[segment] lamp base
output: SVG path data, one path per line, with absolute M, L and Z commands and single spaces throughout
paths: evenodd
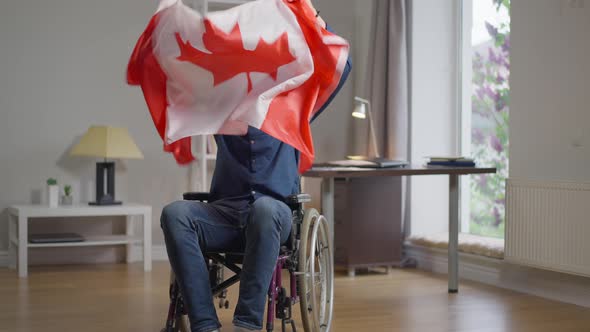
M 96 176 L 96 201 L 92 202 L 89 202 L 89 205 L 99 206 L 114 205 L 120 205 L 123 203 L 119 201 L 115 201 L 115 166 L 114 162 L 108 162 L 98 162 L 96 169 L 97 169 Z

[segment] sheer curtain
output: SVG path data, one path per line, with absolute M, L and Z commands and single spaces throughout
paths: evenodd
M 411 0 L 374 0 L 367 66 L 359 69 L 364 70 L 364 86 L 361 90 L 365 95 L 359 96 L 370 100 L 374 119 L 378 146 L 382 156 L 393 159 L 407 159 L 409 155 L 409 121 L 410 117 L 409 106 L 409 24 L 408 20 Z M 355 147 L 362 154 L 374 155 L 375 151 L 369 145 L 369 132 L 357 127 L 359 133 L 364 133 L 357 136 Z M 355 121 L 355 127 L 369 126 L 365 121 Z

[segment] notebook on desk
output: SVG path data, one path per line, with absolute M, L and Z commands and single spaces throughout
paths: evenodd
M 407 161 L 399 160 L 391 160 L 383 158 L 371 158 L 373 159 L 351 160 L 352 159 L 344 160 L 330 161 L 316 166 L 325 166 L 348 167 L 378 168 L 403 167 L 409 164 Z

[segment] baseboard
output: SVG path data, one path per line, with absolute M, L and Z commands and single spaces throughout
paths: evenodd
M 554 300 L 578 305 L 590 308 L 590 278 L 543 270 L 512 264 L 500 259 L 495 259 L 469 254 L 459 253 L 459 278 L 474 281 Z M 448 258 L 446 250 L 429 248 L 405 244 L 405 257 L 416 259 L 419 268 L 436 273 L 447 274 L 448 270 Z
M 168 261 L 167 251 L 165 245 L 152 245 L 152 261 Z M 143 260 L 143 247 L 141 244 L 137 244 L 132 247 L 131 258 L 130 262 L 139 262 Z M 9 266 L 9 258 L 8 251 L 4 250 L 0 250 L 0 267 L 5 268 Z
M 152 261 L 168 261 L 167 251 L 165 245 L 152 245 Z M 131 262 L 139 262 L 143 260 L 143 247 L 141 244 L 137 244 L 132 247 Z
M 8 267 L 9 265 L 9 258 L 8 251 L 4 250 L 2 251 L 0 251 L 0 267 Z

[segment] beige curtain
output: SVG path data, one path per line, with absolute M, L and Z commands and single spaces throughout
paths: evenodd
M 374 119 L 377 141 L 381 156 L 392 159 L 409 159 L 409 72 L 408 68 L 409 58 L 409 8 L 411 0 L 374 0 L 367 66 L 364 72 L 364 84 L 362 97 L 370 100 Z M 367 121 L 355 121 L 355 132 L 360 134 L 355 139 L 355 150 L 360 154 L 376 155 L 371 147 Z
M 360 68 L 366 72 L 360 76 L 362 86 L 357 89 L 358 93 L 365 94 L 358 96 L 367 99 L 371 102 L 379 151 L 381 156 L 391 159 L 410 160 L 411 138 L 410 132 L 411 110 L 410 99 L 411 77 L 410 73 L 411 63 L 411 0 L 373 0 L 373 10 L 371 20 L 371 33 L 368 45 L 369 49 L 366 68 Z M 395 219 L 399 218 L 404 236 L 410 235 L 410 220 L 411 216 L 410 201 L 411 183 L 403 178 L 397 178 L 388 195 L 391 200 L 401 200 L 402 209 L 398 215 L 385 217 L 391 225 L 395 225 Z M 354 146 L 355 154 L 374 156 L 375 154 L 370 143 L 370 135 L 367 121 L 357 120 L 353 121 Z

